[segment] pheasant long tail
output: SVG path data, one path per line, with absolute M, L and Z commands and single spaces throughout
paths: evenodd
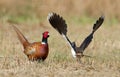
M 13 25 L 13 27 L 15 31 L 17 34 L 18 38 L 22 44 L 25 49 L 29 44 L 30 44 L 23 34 L 20 32 L 18 28 Z

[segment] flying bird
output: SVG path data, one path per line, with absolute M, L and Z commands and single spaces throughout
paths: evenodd
M 72 56 L 75 58 L 78 57 L 76 58 L 80 58 L 86 55 L 83 54 L 84 51 L 88 46 L 92 40 L 93 39 L 93 35 L 97 29 L 101 26 L 104 20 L 104 16 L 99 17 L 99 18 L 95 23 L 93 26 L 93 30 L 92 31 L 84 40 L 80 46 L 76 46 L 76 43 L 75 42 L 71 42 L 67 36 L 67 26 L 66 22 L 63 18 L 63 17 L 58 14 L 54 13 L 49 13 L 48 16 L 48 20 L 52 27 L 56 29 L 60 34 L 60 35 L 64 36 L 63 37 L 69 45 L 71 49 Z
M 42 42 L 36 42 L 30 43 L 25 36 L 21 33 L 17 27 L 13 25 L 13 27 L 15 31 L 17 34 L 19 40 L 23 46 L 25 55 L 27 55 L 28 59 L 32 61 L 38 61 L 42 60 L 43 61 L 47 58 L 49 51 L 48 41 L 49 33 L 50 32 L 46 31 L 42 34 Z

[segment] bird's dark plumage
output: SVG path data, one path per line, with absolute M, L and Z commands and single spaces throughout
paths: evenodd
M 66 22 L 62 17 L 55 13 L 49 13 L 48 16 L 48 20 L 52 27 L 56 29 L 64 38 L 68 43 L 71 48 L 72 52 L 72 54 L 76 55 L 75 54 L 75 48 L 73 47 L 71 42 L 67 36 L 67 26 Z
M 48 17 L 48 19 L 50 23 L 50 25 L 51 23 L 53 27 L 61 34 L 62 34 L 66 35 L 67 33 L 67 25 L 64 19 L 55 13 L 50 13 Z
M 78 55 L 83 56 L 83 51 L 87 48 L 91 41 L 92 41 L 94 32 L 101 26 L 104 20 L 104 16 L 101 16 L 96 22 L 93 26 L 93 29 L 91 33 L 87 36 L 79 47 L 76 46 L 75 42 L 72 42 L 71 44 L 71 42 L 67 36 L 67 25 L 65 21 L 62 17 L 55 13 L 50 13 L 48 16 L 48 20 L 53 28 L 54 28 L 63 36 L 70 46 L 71 48 L 71 50 L 73 57 L 80 56 Z
M 78 51 L 82 53 L 83 53 L 83 51 L 87 48 L 91 41 L 92 41 L 94 32 L 101 26 L 104 20 L 104 16 L 101 16 L 96 22 L 93 26 L 93 30 L 85 39 L 80 46 L 79 48 L 78 46 Z
M 101 26 L 104 21 L 104 16 L 101 16 L 96 22 L 93 26 L 93 32 L 94 32 Z

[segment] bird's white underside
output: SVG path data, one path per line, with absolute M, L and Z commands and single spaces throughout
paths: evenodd
M 76 53 L 72 46 L 71 45 L 68 41 L 65 35 L 63 33 L 62 35 L 65 40 L 66 40 L 69 45 L 71 49 L 72 56 L 75 58 L 76 57 Z

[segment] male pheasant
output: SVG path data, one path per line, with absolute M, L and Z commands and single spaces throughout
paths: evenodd
M 86 48 L 87 48 L 91 41 L 92 41 L 94 32 L 101 26 L 104 20 L 104 16 L 101 16 L 96 22 L 93 26 L 93 29 L 91 33 L 87 36 L 79 47 L 76 46 L 75 42 L 71 42 L 67 36 L 67 26 L 66 21 L 63 19 L 64 18 L 59 15 L 55 13 L 49 13 L 48 16 L 48 20 L 52 27 L 56 29 L 64 38 L 68 43 L 71 49 L 71 50 L 73 57 L 75 57 L 76 59 L 76 57 L 80 59 L 80 58 L 84 56 L 84 54 L 83 53 Z
M 42 42 L 36 42 L 32 43 L 28 42 L 28 41 L 25 37 L 18 29 L 18 28 L 13 25 L 13 27 L 16 33 L 17 33 L 18 39 L 19 39 L 23 46 L 25 55 L 27 55 L 28 59 L 34 61 L 38 61 L 42 60 L 43 61 L 47 58 L 49 51 L 48 42 L 49 32 L 47 31 L 44 32 L 42 36 Z

